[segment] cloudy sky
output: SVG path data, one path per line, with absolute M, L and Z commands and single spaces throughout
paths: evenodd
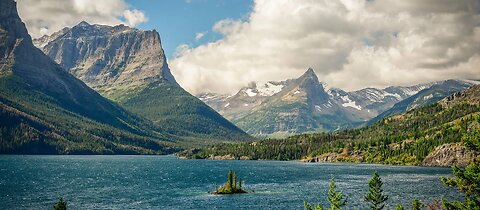
M 451 78 L 470 79 L 480 79 L 480 0 L 365 0 L 281 0 L 229 1 L 209 0 L 157 1 L 139 0 L 126 2 L 122 0 L 18 0 L 20 13 L 31 33 L 36 36 L 68 26 L 85 19 L 93 23 L 114 24 L 123 23 L 145 29 L 156 29 L 160 32 L 173 74 L 182 86 L 192 93 L 209 92 L 232 93 L 252 81 L 281 80 L 298 77 L 309 67 L 314 68 L 319 78 L 330 86 L 351 90 L 367 87 L 383 87 L 393 85 L 407 85 Z

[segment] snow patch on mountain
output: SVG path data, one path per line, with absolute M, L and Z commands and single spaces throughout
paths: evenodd
M 341 96 L 341 100 L 342 99 L 344 103 L 341 105 L 344 107 L 350 107 L 354 108 L 358 110 L 362 110 L 362 107 L 358 105 L 356 105 L 356 102 L 351 100 L 348 96 Z
M 427 99 L 433 98 L 433 94 L 429 94 L 429 95 L 423 97 L 424 100 L 429 100 Z
M 382 99 L 388 96 L 391 96 L 397 99 L 398 101 L 402 100 L 402 98 L 399 94 L 395 93 L 384 92 L 383 96 L 382 94 Z
M 250 97 L 253 97 L 257 95 L 258 94 L 251 89 L 249 88 L 243 91 Z
M 263 96 L 271 96 L 279 92 L 283 89 L 284 85 L 280 84 L 275 84 L 271 82 L 267 82 L 267 83 L 257 85 L 257 89 L 260 95 Z

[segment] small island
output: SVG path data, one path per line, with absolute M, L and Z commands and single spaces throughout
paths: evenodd
M 228 181 L 222 186 L 217 188 L 215 192 L 212 194 L 236 194 L 247 193 L 246 191 L 242 189 L 242 181 L 240 178 L 238 182 L 237 181 L 236 171 L 229 170 L 228 177 Z

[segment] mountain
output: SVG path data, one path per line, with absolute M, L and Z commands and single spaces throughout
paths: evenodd
M 190 144 L 203 144 L 215 140 L 221 141 L 244 140 L 251 139 L 251 137 L 201 101 L 181 88 L 175 80 L 169 69 L 158 32 L 154 30 L 150 31 L 139 30 L 122 25 L 114 26 L 94 25 L 82 22 L 71 28 L 65 28 L 51 35 L 42 37 L 34 41 L 37 47 L 76 77 L 105 97 L 118 103 L 123 107 L 132 112 L 150 120 L 170 134 L 179 137 Z
M 106 99 L 64 70 L 41 51 L 33 45 L 32 40 L 18 14 L 15 0 L 1 0 L 0 5 L 0 148 L 0 153 L 53 154 L 154 154 L 170 153 L 175 150 L 171 145 L 172 136 L 165 134 L 160 128 L 152 126 L 150 122 L 139 118 Z
M 447 80 L 405 87 L 399 86 L 391 86 L 383 89 L 369 88 L 349 92 L 336 88 L 329 88 L 319 80 L 313 69 L 308 69 L 301 77 L 280 82 L 252 83 L 242 89 L 232 96 L 207 93 L 198 95 L 199 98 L 230 120 L 249 133 L 258 137 L 278 137 L 306 132 L 323 131 L 333 131 L 360 126 L 369 122 L 394 113 L 400 113 L 408 110 L 405 106 L 402 110 L 402 104 L 411 104 L 407 100 L 413 99 L 416 106 L 426 105 L 437 101 L 451 93 L 466 88 L 476 83 L 471 81 Z M 421 96 L 430 97 L 428 100 L 414 99 Z M 429 96 L 430 92 L 435 92 L 434 97 Z
M 245 106 L 247 113 L 240 113 L 230 120 L 249 133 L 258 136 L 280 136 L 298 133 L 326 130 L 335 130 L 344 127 L 353 122 L 354 118 L 338 103 L 330 98 L 322 83 L 320 83 L 313 69 L 309 68 L 302 76 L 297 79 L 280 82 L 270 82 L 260 88 L 257 86 L 253 90 L 253 86 L 242 90 L 234 96 L 227 100 L 226 111 L 230 110 L 241 111 L 238 104 L 239 99 L 242 99 L 240 107 Z
M 472 81 L 450 80 L 438 82 L 429 87 L 424 89 L 413 95 L 397 103 L 391 108 L 381 113 L 369 121 L 369 125 L 391 115 L 398 114 L 405 112 L 414 108 L 423 106 L 434 103 L 456 92 L 467 88 L 471 86 L 476 82 Z
M 35 45 L 41 49 L 47 55 L 75 76 L 83 81 L 89 86 L 104 95 L 115 100 L 121 100 L 123 93 L 122 89 L 137 89 L 149 83 L 164 79 L 173 84 L 177 84 L 167 65 L 165 56 L 162 48 L 159 34 L 155 30 L 149 31 L 144 31 L 132 28 L 122 25 L 115 26 L 95 25 L 91 25 L 84 21 L 71 28 L 65 28 L 51 35 L 46 35 L 38 39 L 34 40 Z
M 335 88 L 330 88 L 329 93 L 332 99 L 342 104 L 342 106 L 349 109 L 349 111 L 354 113 L 358 117 L 359 121 L 365 121 L 370 119 L 387 110 L 399 102 L 415 94 L 421 90 L 429 87 L 435 83 L 428 83 L 408 87 L 392 86 L 383 89 L 371 88 L 366 88 L 356 91 L 348 92 Z
M 354 162 L 377 163 L 401 165 L 413 165 L 444 166 L 459 165 L 464 166 L 476 155 L 466 149 L 464 139 L 476 138 L 480 132 L 480 85 L 475 85 L 471 87 L 452 94 L 433 104 L 414 108 L 404 113 L 387 117 L 369 126 L 356 129 L 349 129 L 332 133 L 317 133 L 297 135 L 282 139 L 270 139 L 234 144 L 220 144 L 207 149 L 185 152 L 185 156 L 193 158 L 213 158 L 248 159 L 303 160 L 309 162 Z

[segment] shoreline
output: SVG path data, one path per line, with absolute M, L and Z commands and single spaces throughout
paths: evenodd
M 102 156 L 107 157 L 137 157 L 141 156 L 156 157 L 170 157 L 175 158 L 181 160 L 194 160 L 217 161 L 251 161 L 274 162 L 286 162 L 297 163 L 307 165 L 367 165 L 390 166 L 416 167 L 437 168 L 449 168 L 453 166 L 431 166 L 425 165 L 403 164 L 405 165 L 397 164 L 371 163 L 363 162 L 308 162 L 304 159 L 294 160 L 281 160 L 259 159 L 212 159 L 208 158 L 200 159 L 194 159 L 185 157 L 181 157 L 174 154 L 155 155 L 149 154 L 0 154 L 0 156 L 27 156 L 52 157 L 56 156 L 67 157 L 72 157 L 89 156 L 93 157 L 97 156 L 98 157 Z

